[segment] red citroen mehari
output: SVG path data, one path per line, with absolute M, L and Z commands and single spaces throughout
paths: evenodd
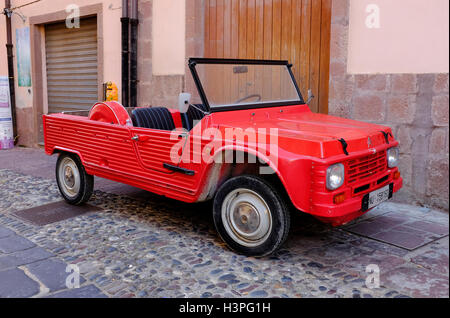
M 233 250 L 247 255 L 260 256 L 270 254 L 280 247 L 288 235 L 291 211 L 302 211 L 335 226 L 341 225 L 361 215 L 390 197 L 402 187 L 402 179 L 398 170 L 399 150 L 390 128 L 311 112 L 300 91 L 287 61 L 212 59 L 192 58 L 188 63 L 198 91 L 194 94 L 180 93 L 179 106 L 125 108 L 117 102 L 96 103 L 88 113 L 62 113 L 43 116 L 46 154 L 60 154 L 56 166 L 56 179 L 62 195 L 67 202 L 77 205 L 88 201 L 92 193 L 94 175 L 135 186 L 167 197 L 187 202 L 213 201 L 213 217 L 217 230 L 222 238 Z

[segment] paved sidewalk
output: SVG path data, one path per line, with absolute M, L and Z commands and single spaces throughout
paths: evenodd
M 42 215 L 43 219 L 66 213 L 57 202 L 61 201 L 54 178 L 56 157 L 46 157 L 40 149 L 15 149 L 10 151 L 0 151 L 0 297 L 448 297 L 449 269 L 448 213 L 394 203 L 385 203 L 345 227 L 331 228 L 306 215 L 294 215 L 290 236 L 282 249 L 270 257 L 259 259 L 238 255 L 228 250 L 215 232 L 209 204 L 186 204 L 157 196 L 135 188 L 96 178 L 95 192 L 89 204 L 99 209 L 50 224 L 36 225 L 22 218 L 27 209 L 53 203 Z M 369 289 L 366 285 L 366 267 L 374 263 L 380 270 L 380 288 Z M 80 272 L 80 288 L 70 289 L 65 285 L 72 269 L 71 265 L 77 265 Z

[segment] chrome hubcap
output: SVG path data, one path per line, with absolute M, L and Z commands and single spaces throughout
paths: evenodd
M 222 219 L 225 229 L 232 239 L 243 246 L 252 247 L 262 244 L 269 237 L 272 227 L 272 218 L 269 207 L 262 197 L 255 192 L 247 189 L 237 189 L 231 192 L 226 196 L 222 206 Z
M 248 203 L 244 202 L 239 204 L 235 206 L 234 210 L 232 213 L 232 217 L 231 221 L 232 221 L 234 227 L 240 232 L 247 234 L 251 234 L 257 230 L 260 223 L 260 217 L 258 213 L 254 207 Z
M 79 192 L 81 180 L 80 179 L 80 175 L 76 164 L 71 158 L 67 157 L 62 160 L 62 161 L 59 167 L 58 175 L 59 183 L 63 192 L 70 197 L 75 197 Z
M 65 168 L 64 177 L 64 181 L 66 185 L 67 186 L 73 188 L 73 187 L 75 183 L 73 171 L 71 167 L 67 166 Z

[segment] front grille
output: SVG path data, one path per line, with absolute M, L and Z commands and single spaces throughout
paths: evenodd
M 362 157 L 350 160 L 347 163 L 347 179 L 349 184 L 368 178 L 383 172 L 387 170 L 386 151 L 382 151 L 375 154 Z

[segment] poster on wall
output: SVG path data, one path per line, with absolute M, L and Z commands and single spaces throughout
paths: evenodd
M 31 67 L 30 34 L 30 30 L 28 26 L 24 28 L 16 29 L 16 37 L 17 57 L 18 79 L 18 85 L 21 87 L 31 87 Z
M 6 149 L 10 149 L 14 147 L 14 143 L 13 130 L 11 110 L 10 105 L 9 82 L 8 77 L 2 75 L 0 78 L 0 150 Z

